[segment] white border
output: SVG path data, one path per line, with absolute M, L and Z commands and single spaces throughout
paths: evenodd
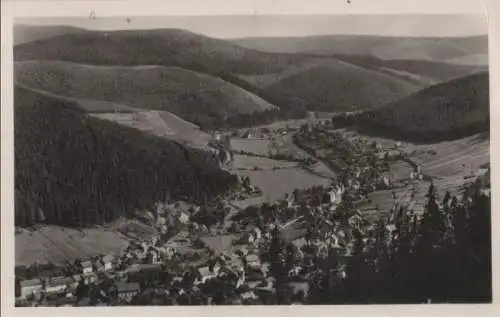
M 325 306 L 243 307 L 184 307 L 180 306 L 162 307 L 92 308 L 14 308 L 13 283 L 14 252 L 13 197 L 13 141 L 12 38 L 12 17 L 87 16 L 92 9 L 100 16 L 152 16 L 175 15 L 243 15 L 258 14 L 262 15 L 365 14 L 488 14 L 489 19 L 490 57 L 490 66 L 491 122 L 494 123 L 499 116 L 498 88 L 500 83 L 498 54 L 500 42 L 500 1 L 454 0 L 352 0 L 350 5 L 344 0 L 223 0 L 103 1 L 6 1 L 2 1 L 2 27 L 1 46 L 2 50 L 1 83 L 1 164 L 2 168 L 1 205 L 1 302 L 2 316 L 50 316 L 59 314 L 81 316 L 92 314 L 118 314 L 131 317 L 141 315 L 162 316 L 229 316 L 238 315 L 242 317 L 263 314 L 267 315 L 292 317 L 316 314 L 347 316 L 417 316 L 426 315 L 437 316 L 444 314 L 451 316 L 495 316 L 494 311 L 500 312 L 498 305 L 381 305 L 359 306 Z M 497 197 L 494 193 L 492 198 L 493 248 L 493 271 L 500 272 L 498 254 L 495 249 L 499 241 Z M 497 158 L 498 128 L 492 123 L 491 130 L 491 158 L 492 162 Z M 494 273 L 494 302 L 499 303 L 499 275 Z M 497 189 L 499 170 L 492 164 L 492 174 L 493 192 Z

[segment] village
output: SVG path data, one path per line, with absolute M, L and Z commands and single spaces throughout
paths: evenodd
M 81 306 L 152 305 L 271 304 L 276 302 L 276 280 L 271 271 L 273 256 L 270 252 L 272 241 L 278 236 L 283 241 L 287 254 L 286 261 L 287 287 L 292 303 L 306 304 L 310 286 L 309 282 L 318 271 L 318 261 L 334 256 L 339 264 L 334 273 L 339 288 L 346 277 L 347 265 L 355 247 L 356 233 L 360 233 L 367 248 L 374 242 L 378 226 L 383 225 L 389 236 L 395 232 L 397 222 L 403 217 L 417 222 L 423 211 L 425 189 L 431 181 L 416 164 L 409 166 L 405 177 L 390 171 L 396 161 L 404 161 L 405 156 L 398 142 L 388 150 L 379 144 L 358 139 L 351 141 L 342 133 L 333 131 L 327 120 L 317 123 L 291 128 L 242 130 L 237 136 L 244 138 L 276 139 L 280 136 L 290 137 L 294 145 L 310 155 L 302 159 L 310 164 L 322 162 L 337 174 L 327 186 L 319 185 L 306 189 L 297 189 L 277 201 L 241 204 L 263 194 L 261 189 L 251 183 L 248 177 L 240 176 L 238 188 L 204 206 L 198 206 L 172 201 L 158 204 L 151 210 L 137 211 L 136 220 L 156 229 L 149 232 L 123 232 L 130 240 L 129 246 L 120 254 L 103 254 L 99 256 L 81 258 L 62 267 L 43 268 L 20 275 L 16 282 L 16 303 L 20 306 Z M 212 146 L 221 159 L 221 166 L 231 165 L 235 154 L 230 145 L 230 137 L 214 133 Z M 381 206 L 370 197 L 379 192 L 391 193 L 387 203 Z M 267 155 L 280 160 L 276 142 Z M 290 160 L 290 155 L 280 159 Z M 400 199 L 406 194 L 407 201 Z

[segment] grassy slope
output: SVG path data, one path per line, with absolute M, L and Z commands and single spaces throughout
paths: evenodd
M 271 104 L 239 87 L 212 76 L 174 67 L 144 66 L 130 67 L 89 66 L 64 62 L 39 61 L 16 63 L 16 80 L 24 85 L 59 95 L 81 99 L 99 100 L 119 103 L 137 108 L 160 110 L 166 110 L 190 121 L 203 123 L 213 117 L 220 119 L 230 116 L 273 108 Z
M 427 141 L 442 139 L 454 139 L 482 132 L 489 132 L 489 76 L 487 72 L 483 72 L 430 87 L 413 95 L 390 104 L 385 107 L 365 112 L 357 120 L 358 125 L 374 133 L 390 134 L 395 137 Z
M 48 223 L 72 226 L 89 225 L 109 221 L 130 213 L 133 209 L 150 206 L 156 201 L 165 199 L 166 192 L 170 191 L 173 197 L 181 198 L 185 196 L 192 200 L 202 200 L 222 192 L 233 184 L 234 177 L 218 168 L 215 158 L 203 152 L 182 147 L 168 140 L 151 136 L 117 124 L 86 116 L 65 102 L 37 94 L 16 86 L 15 100 L 16 218 L 16 224 L 25 225 L 38 221 L 30 218 L 30 213 L 41 208 Z

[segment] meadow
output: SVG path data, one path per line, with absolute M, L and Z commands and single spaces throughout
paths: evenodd
M 43 226 L 38 230 L 34 231 L 22 229 L 20 233 L 15 236 L 15 262 L 16 266 L 30 265 L 36 262 L 41 263 L 48 263 L 59 264 L 66 260 L 71 262 L 80 257 L 111 253 L 118 254 L 128 246 L 128 241 L 120 234 L 111 230 L 103 230 L 103 228 L 95 228 L 79 230 L 54 226 Z

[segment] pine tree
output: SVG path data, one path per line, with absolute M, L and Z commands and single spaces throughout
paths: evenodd
M 354 237 L 354 244 L 351 258 L 348 264 L 346 272 L 346 294 L 349 302 L 356 303 L 367 303 L 370 299 L 370 294 L 367 286 L 369 285 L 374 276 L 373 271 L 371 271 L 366 261 L 366 256 L 363 252 L 364 246 L 362 235 L 359 231 L 355 230 L 353 233 Z
M 284 248 L 284 244 L 281 238 L 278 225 L 276 223 L 272 233 L 272 237 L 269 251 L 271 259 L 271 275 L 275 278 L 276 282 L 276 296 L 277 304 L 284 304 L 286 300 L 285 296 L 286 290 L 286 282 L 287 272 L 285 271 L 283 255 Z

